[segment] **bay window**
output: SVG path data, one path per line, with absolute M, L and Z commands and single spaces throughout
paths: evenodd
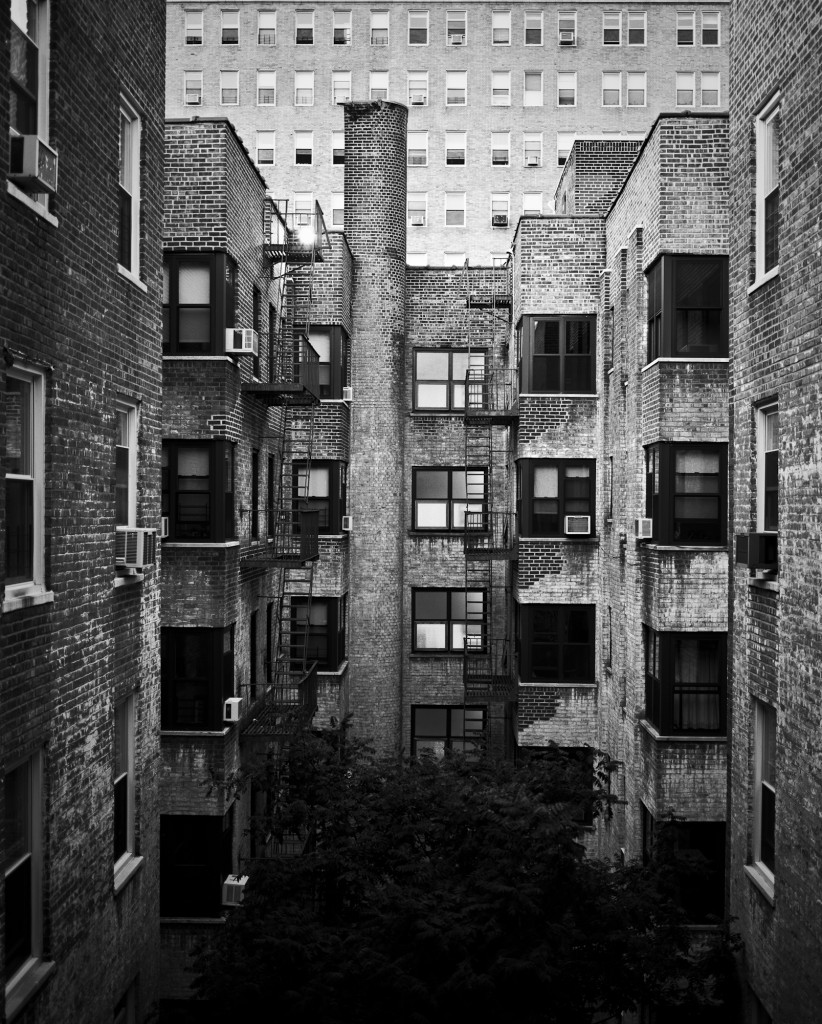
M 726 536 L 727 482 L 727 444 L 691 444 L 659 443 L 646 447 L 646 516 L 653 520 L 653 538 L 657 543 L 679 545 L 724 545 Z
M 662 735 L 693 734 L 724 734 L 726 726 L 726 635 L 722 633 L 688 633 L 658 632 L 645 625 L 645 673 L 646 717 Z
M 198 731 L 221 731 L 224 726 L 224 701 L 234 695 L 234 625 L 225 628 L 169 627 L 161 629 L 161 728 L 165 730 Z
M 169 540 L 189 542 L 221 542 L 235 537 L 234 510 L 234 445 L 227 441 L 205 441 L 164 441 L 162 452 L 162 515 L 169 518 Z
M 519 618 L 520 680 L 526 683 L 530 682 L 550 684 L 594 684 L 595 605 L 522 604 L 517 606 Z
M 199 255 L 166 254 L 163 270 L 163 355 L 222 355 L 225 351 L 225 329 L 235 327 L 237 280 L 237 268 L 233 260 L 224 253 L 211 254 L 206 253 Z
M 723 256 L 685 256 L 663 255 L 646 272 L 648 296 L 647 317 L 647 362 L 662 357 L 699 358 L 725 358 L 728 354 L 728 259 Z

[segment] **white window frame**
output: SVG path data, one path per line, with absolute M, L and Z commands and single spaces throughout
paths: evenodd
M 511 106 L 511 71 L 492 71 L 491 76 L 491 105 L 496 106 Z
M 678 11 L 676 14 L 676 46 L 694 46 L 696 42 L 696 16 L 694 11 Z M 680 32 L 691 32 L 691 42 L 680 42 Z
M 647 72 L 626 72 L 626 105 L 629 107 L 643 107 L 647 106 Z M 637 82 L 641 82 L 642 99 L 642 103 L 636 103 L 631 101 L 631 93 L 638 91 Z
M 50 106 L 50 0 L 34 0 L 36 13 L 37 81 L 37 137 L 46 143 L 49 143 Z M 57 223 L 48 212 L 49 206 L 49 196 L 44 193 L 29 193 L 19 188 L 11 181 L 7 181 L 7 190 L 17 198 L 34 209 L 55 224 Z M 17 135 L 16 130 L 10 127 L 10 134 Z
M 525 132 L 523 135 L 523 167 L 531 167 L 542 168 L 544 163 L 543 152 L 543 134 L 540 132 Z M 537 163 L 528 163 L 529 157 L 534 156 L 533 149 L 535 143 L 538 149 L 537 156 Z
M 528 46 L 543 46 L 544 42 L 544 23 L 543 12 L 540 10 L 528 10 L 526 9 L 524 13 L 523 45 Z M 529 30 L 533 32 L 536 26 L 533 23 L 529 25 L 529 20 L 538 22 L 539 38 L 539 42 L 529 42 L 527 38 Z
M 602 14 L 602 45 L 607 46 L 621 46 L 623 41 L 622 32 L 622 11 L 604 11 Z M 606 31 L 615 29 L 616 28 L 618 34 L 617 43 L 606 42 L 605 35 Z
M 604 107 L 622 107 L 622 72 L 604 71 L 601 74 L 601 105 Z M 617 91 L 617 103 L 606 103 L 606 92 L 611 92 Z M 614 83 L 616 83 L 616 90 L 614 84 Z
M 295 9 L 294 34 L 294 44 L 302 46 L 315 44 L 315 13 L 313 9 Z M 311 33 L 311 42 L 306 42 L 298 41 L 298 30 L 310 29 Z
M 754 120 L 756 148 L 755 211 L 755 279 L 749 290 L 752 290 L 779 274 L 779 262 L 772 268 L 765 270 L 765 215 L 766 199 L 780 187 L 780 154 L 778 124 L 774 127 L 781 115 L 781 94 L 777 91 L 757 113 Z
M 446 10 L 446 45 L 451 46 L 461 46 L 467 44 L 467 11 L 463 9 Z M 456 22 L 461 18 L 463 26 L 462 39 L 455 42 L 451 36 L 455 38 L 461 34 L 457 32 L 451 32 L 450 23 L 452 19 Z
M 428 166 L 428 131 L 409 131 L 407 134 L 407 165 L 410 166 Z M 417 152 L 422 151 L 424 154 L 424 160 L 411 160 L 411 152 Z
M 240 23 L 239 10 L 223 10 L 221 13 L 221 45 L 239 45 L 240 39 Z M 224 42 L 225 29 L 236 28 L 237 34 L 237 40 L 233 42 Z
M 370 45 L 375 46 L 386 46 L 390 45 L 390 19 L 388 10 L 374 10 L 370 12 Z M 385 36 L 374 34 L 385 32 Z
M 512 39 L 511 16 L 511 10 L 497 10 L 491 11 L 491 27 L 492 31 L 491 36 L 491 43 L 495 46 L 510 46 Z M 498 40 L 496 37 L 497 33 L 506 33 L 506 38 Z
M 492 166 L 510 166 L 511 157 L 510 154 L 510 133 L 506 131 L 504 132 L 491 132 L 491 162 Z M 495 151 L 505 152 L 506 156 L 505 162 L 495 162 L 494 157 Z
M 369 71 L 369 99 L 373 101 L 377 99 L 389 100 L 389 73 L 387 70 Z M 375 96 L 374 92 L 384 92 L 384 96 Z
M 313 106 L 315 98 L 314 71 L 294 71 L 294 106 Z M 298 102 L 298 94 L 301 90 L 306 93 L 310 92 L 310 101 Z
M 184 45 L 190 46 L 203 44 L 203 10 L 196 11 L 188 10 L 184 12 Z
M 416 9 L 412 9 L 408 11 L 407 33 L 407 44 L 410 46 L 428 46 L 430 41 L 430 19 L 428 10 Z M 411 42 L 412 18 L 424 18 L 425 26 L 425 43 Z M 414 29 L 420 29 L 422 25 L 414 25 Z
M 575 133 L 571 132 L 557 132 L 557 166 L 564 166 L 570 155 L 575 139 Z M 565 146 L 565 142 L 569 142 L 566 152 Z M 566 154 L 563 160 L 563 153 Z
M 344 130 L 332 130 L 331 135 L 331 159 L 332 165 L 340 166 L 344 165 L 345 159 L 345 135 Z M 342 150 L 343 156 L 343 160 L 340 162 L 335 161 L 335 153 Z
M 465 166 L 467 162 L 467 132 L 463 131 L 445 131 L 445 160 L 446 166 Z M 448 154 L 449 150 L 459 150 L 461 147 L 463 154 L 463 161 L 448 163 Z
M 294 130 L 294 166 L 313 166 L 314 162 L 313 158 L 314 154 L 314 132 L 310 130 Z M 307 161 L 298 162 L 297 157 L 299 151 L 308 152 L 310 159 Z
M 752 856 L 753 866 L 772 891 L 774 883 L 774 873 L 762 860 L 762 816 L 763 812 L 762 789 L 766 786 L 776 797 L 776 787 L 775 780 L 766 779 L 766 774 L 775 775 L 777 731 L 777 709 L 772 705 L 754 698 L 753 702 L 754 750 L 754 782 L 753 805 Z M 772 738 L 774 765 L 765 764 Z M 768 735 L 771 731 L 772 722 L 772 736 Z
M 647 46 L 647 12 L 627 11 L 627 18 L 626 41 L 628 46 Z M 642 42 L 632 42 L 630 37 L 632 31 L 636 31 L 641 27 L 642 34 Z
M 429 80 L 428 71 L 409 71 L 407 74 L 407 100 L 409 106 L 427 106 L 429 101 Z M 417 99 L 422 99 L 422 102 L 413 102 L 412 97 L 417 97 Z
M 295 226 L 304 226 L 312 224 L 313 220 L 315 204 L 313 192 L 304 193 L 298 192 L 294 192 L 294 220 Z
M 139 282 L 141 268 L 140 263 L 141 183 L 141 144 L 142 120 L 138 110 L 121 94 L 120 103 L 119 186 L 130 195 L 130 242 L 129 267 L 119 264 L 120 270 Z
M 446 229 L 461 229 L 467 227 L 466 200 L 466 193 L 464 192 L 446 192 L 444 196 L 444 221 Z M 449 213 L 463 214 L 461 223 L 448 222 Z
M 702 11 L 701 13 L 701 23 L 700 42 L 703 47 L 717 47 L 721 45 L 721 11 Z M 717 43 L 706 43 L 704 40 L 705 30 L 711 31 L 715 27 L 717 35 Z M 711 25 L 706 26 L 706 18 L 710 18 L 715 19 L 715 26 Z
M 407 224 L 409 228 L 428 227 L 428 192 L 407 192 L 407 205 L 406 212 Z
M 756 409 L 756 528 L 757 532 L 779 533 L 778 531 L 766 530 L 765 521 L 765 513 L 766 453 L 773 451 L 779 452 L 779 407 L 777 402 L 771 402 Z M 773 425 L 775 425 L 775 440 L 771 440 L 774 433 Z
M 492 228 L 494 225 L 494 216 L 505 216 L 505 224 L 500 226 L 508 227 L 510 224 L 510 193 L 491 193 L 490 198 L 490 214 Z
M 257 45 L 266 46 L 271 46 L 276 45 L 277 23 L 277 12 L 272 10 L 259 10 L 257 20 Z M 263 33 L 268 33 L 273 31 L 274 35 L 274 42 L 263 41 L 262 38 Z M 269 24 L 264 24 L 264 19 L 269 21 Z
M 576 11 L 561 10 L 557 12 L 557 41 L 559 45 L 571 45 L 576 46 L 578 41 L 577 22 L 577 15 Z M 574 36 L 573 43 L 562 41 L 562 33 L 572 31 Z
M 132 399 L 119 395 L 116 401 L 116 426 L 115 449 L 127 447 L 127 518 L 125 522 L 120 522 L 116 512 L 115 517 L 116 525 L 121 526 L 135 527 L 137 519 L 138 444 L 139 426 L 139 408 L 137 403 Z M 126 436 L 126 445 L 120 445 L 122 416 L 125 418 Z
M 126 842 L 126 851 L 114 862 L 115 890 L 118 885 L 118 875 L 122 877 L 123 869 L 130 865 L 136 854 L 135 835 L 136 796 L 135 761 L 135 734 L 136 728 L 135 695 L 131 694 L 114 706 L 112 766 L 113 772 L 112 804 L 114 807 L 114 785 L 125 776 L 126 782 L 127 831 Z M 118 726 L 123 728 L 125 744 L 125 770 L 117 774 L 116 747 Z
M 696 105 L 696 75 L 694 71 L 675 72 L 675 105 L 678 107 L 692 107 Z M 680 102 L 680 92 L 688 91 L 687 81 L 690 81 L 691 102 Z
M 332 38 L 333 45 L 351 45 L 353 36 L 352 19 L 352 10 L 334 10 L 333 15 Z M 343 35 L 343 41 L 337 40 L 336 35 L 338 30 L 342 31 Z
M 331 80 L 331 101 L 333 105 L 351 101 L 352 96 L 352 75 L 351 71 L 332 71 Z M 337 95 L 338 88 L 345 93 L 342 98 Z
M 577 71 L 557 71 L 557 81 L 556 102 L 557 106 L 576 107 L 577 103 Z M 573 91 L 573 103 L 560 103 L 560 94 L 563 90 L 567 91 L 570 87 Z
M 277 98 L 277 75 L 276 71 L 266 70 L 257 70 L 256 93 L 256 106 L 276 106 Z M 263 91 L 273 90 L 274 94 L 274 98 L 272 102 L 261 102 L 261 96 Z
M 718 108 L 721 104 L 721 76 L 719 71 L 702 71 L 700 75 L 700 106 L 710 108 Z M 707 103 L 705 99 L 706 92 L 712 92 L 716 92 L 716 103 Z M 706 78 L 715 82 L 715 88 L 710 88 L 706 89 Z
M 256 163 L 260 166 L 275 166 L 276 162 L 276 132 L 269 130 L 259 130 L 256 134 Z M 272 157 L 270 161 L 262 161 L 259 154 L 264 150 L 271 150 Z M 264 144 L 270 140 L 270 145 Z
M 335 228 L 344 228 L 344 192 L 331 193 L 331 225 Z
M 543 212 L 543 192 L 529 192 L 522 195 L 522 208 L 523 216 L 542 216 Z
M 523 106 L 527 107 L 544 106 L 544 77 L 542 71 L 529 71 L 527 70 L 523 72 Z M 538 77 L 539 83 L 539 90 L 528 90 L 527 85 L 529 76 L 534 76 Z
M 192 105 L 200 107 L 203 103 L 203 71 L 184 71 L 183 76 L 183 105 L 186 106 Z M 198 99 L 196 103 L 192 102 L 188 99 L 189 92 L 195 91 L 189 87 L 191 82 L 196 87 L 198 84 Z
M 468 75 L 467 71 L 446 71 L 446 106 L 467 106 L 467 79 Z M 449 99 L 449 91 L 460 92 L 463 97 L 462 101 Z
M 221 70 L 219 87 L 220 91 L 219 96 L 219 106 L 235 105 L 239 105 L 240 95 L 240 74 L 239 70 Z M 224 93 L 233 89 L 227 83 L 233 79 L 236 89 L 236 100 L 228 102 L 224 100 Z

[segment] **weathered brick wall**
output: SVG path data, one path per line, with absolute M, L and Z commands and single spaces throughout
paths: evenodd
M 605 215 L 631 169 L 641 145 L 641 140 L 600 140 L 576 139 L 557 186 L 555 207 L 557 211 L 572 215 Z
M 635 766 L 638 796 L 657 820 L 663 819 L 672 813 L 681 819 L 703 821 L 725 821 L 727 805 L 727 761 L 725 740 L 680 741 L 660 738 L 641 728 Z
M 728 366 L 726 360 L 656 361 L 643 369 L 641 381 L 642 393 L 642 444 L 647 445 L 665 439 L 686 439 L 696 442 L 728 442 Z

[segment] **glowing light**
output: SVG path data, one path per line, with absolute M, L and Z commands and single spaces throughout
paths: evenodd
M 299 228 L 298 237 L 300 244 L 307 246 L 313 245 L 315 238 L 313 227 L 310 225 L 304 225 Z

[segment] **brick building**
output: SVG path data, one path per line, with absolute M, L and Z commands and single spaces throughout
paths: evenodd
M 117 6 L 94 0 L 71 4 L 13 1 L 0 7 L 0 74 L 4 81 L 0 159 L 0 331 L 4 358 L 0 366 L 0 522 L 2 739 L 5 889 L 2 910 L 4 956 L 2 1017 L 9 1022 L 132 1021 L 145 1018 L 155 1004 L 158 984 L 160 593 L 155 537 L 160 520 L 160 348 L 162 140 L 165 18 L 161 0 Z
M 480 265 L 505 256 L 520 214 L 552 213 L 555 187 L 575 137 L 644 137 L 661 110 L 704 111 L 727 110 L 728 1 L 681 4 L 668 0 L 646 4 L 491 2 L 413 4 L 392 0 L 383 4 L 317 2 L 313 4 L 168 0 L 166 109 L 169 117 L 228 115 L 275 193 L 306 210 L 318 199 L 331 227 L 344 223 L 344 126 L 340 102 L 386 99 L 408 106 L 407 252 L 409 264 L 461 266 L 467 256 Z

